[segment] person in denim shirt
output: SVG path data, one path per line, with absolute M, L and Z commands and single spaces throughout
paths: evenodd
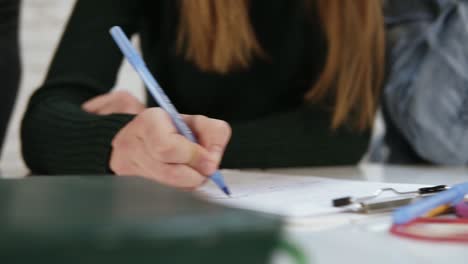
M 387 78 L 383 93 L 382 108 L 386 125 L 385 141 L 389 151 L 386 161 L 390 163 L 416 163 L 420 162 L 444 165 L 460 165 L 468 163 L 468 37 L 468 1 L 458 0 L 412 0 L 398 1 L 385 1 L 385 14 L 387 33 Z

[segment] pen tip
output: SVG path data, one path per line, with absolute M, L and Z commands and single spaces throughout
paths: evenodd
M 222 189 L 225 194 L 230 197 L 231 195 L 231 193 L 227 187 L 223 187 Z

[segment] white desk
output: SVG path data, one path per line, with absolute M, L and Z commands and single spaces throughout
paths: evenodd
M 462 167 L 439 167 L 417 166 L 391 166 L 369 165 L 362 165 L 357 167 L 339 167 L 317 168 L 278 169 L 272 170 L 268 170 L 268 172 L 297 175 L 310 175 L 329 178 L 367 181 L 378 182 L 401 183 L 428 184 L 434 185 L 441 184 L 451 185 L 457 183 L 468 181 L 468 168 Z
M 293 224 L 286 229 L 286 236 L 305 251 L 311 263 L 377 263 L 381 264 L 392 263 L 419 263 L 423 264 L 432 263 L 468 263 L 468 245 L 441 244 L 415 241 L 394 237 L 387 232 L 391 222 L 388 213 L 346 223 L 340 222 L 334 217 L 324 217 L 302 222 L 301 225 Z M 468 170 L 464 168 L 409 167 L 365 165 L 358 167 L 347 167 L 304 169 L 270 170 L 270 171 L 284 174 L 310 175 L 330 178 L 399 183 L 410 183 L 435 185 L 440 184 L 453 184 L 468 181 Z

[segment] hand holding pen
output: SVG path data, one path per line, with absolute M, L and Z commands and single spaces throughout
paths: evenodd
M 160 107 L 147 109 L 140 113 L 116 134 L 112 142 L 112 150 L 110 162 L 110 168 L 119 175 L 139 175 L 148 177 L 170 186 L 193 189 L 204 183 L 207 179 L 211 179 L 227 196 L 231 193 L 225 184 L 221 173 L 217 170 L 231 135 L 231 128 L 226 122 L 202 116 L 180 115 L 172 104 L 122 30 L 118 27 L 112 27 L 111 32 L 112 37 L 127 59 L 144 82 L 150 94 Z
M 139 114 L 116 134 L 112 142 L 112 150 L 110 162 L 110 168 L 118 175 L 136 175 L 143 176 L 167 185 L 178 188 L 191 189 L 197 188 L 208 180 L 208 176 L 214 173 L 218 168 L 225 148 L 230 138 L 230 128 L 226 122 L 201 116 L 182 116 L 185 121 L 199 139 L 200 144 L 193 143 L 178 133 L 168 114 L 160 108 L 149 108 Z

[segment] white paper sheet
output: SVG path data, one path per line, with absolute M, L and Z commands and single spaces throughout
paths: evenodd
M 413 191 L 426 185 L 381 183 L 373 182 L 339 180 L 310 176 L 281 175 L 277 174 L 244 172 L 229 170 L 222 171 L 226 182 L 231 190 L 232 194 L 231 198 L 226 197 L 215 185 L 210 182 L 198 190 L 197 194 L 203 198 L 214 202 L 229 206 L 276 214 L 284 216 L 295 217 L 301 217 L 322 215 L 340 212 L 345 209 L 335 208 L 331 205 L 333 199 L 346 196 L 359 197 L 370 195 L 380 188 L 389 187 L 393 187 L 400 191 Z

